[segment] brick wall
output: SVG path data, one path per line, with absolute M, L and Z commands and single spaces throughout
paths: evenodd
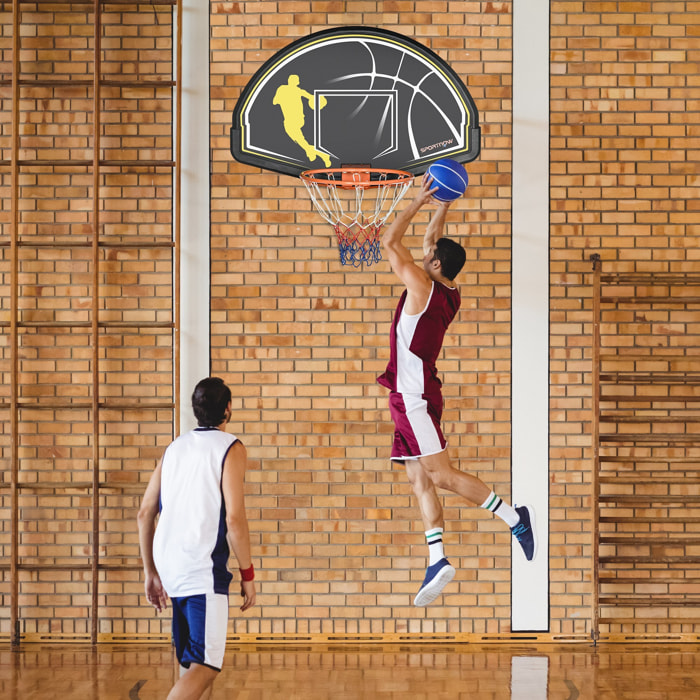
M 213 371 L 228 378 L 236 398 L 233 431 L 242 435 L 251 456 L 248 503 L 261 578 L 259 613 L 233 619 L 238 632 L 299 633 L 499 632 L 508 628 L 510 611 L 510 535 L 502 523 L 448 495 L 446 549 L 460 572 L 443 607 L 428 611 L 412 607 L 412 599 L 425 574 L 426 546 L 417 508 L 403 470 L 388 463 L 393 430 L 387 410 L 387 392 L 374 382 L 388 359 L 388 330 L 401 288 L 385 262 L 360 271 L 340 266 L 333 230 L 314 212 L 301 182 L 233 162 L 228 145 L 230 117 L 241 89 L 261 64 L 293 39 L 332 25 L 378 25 L 418 40 L 441 55 L 463 77 L 480 110 L 483 129 L 482 157 L 470 166 L 469 196 L 452 208 L 447 230 L 468 244 L 468 263 L 460 284 L 464 303 L 447 339 L 440 365 L 445 381 L 445 424 L 454 458 L 510 498 L 510 325 L 510 12 L 506 3 L 470 3 L 450 17 L 441 3 L 357 3 L 328 3 L 214 3 L 212 18 L 212 133 L 213 145 L 212 318 Z M 426 212 L 408 242 L 419 255 Z
M 417 507 L 402 471 L 388 465 L 391 431 L 385 392 L 374 383 L 386 362 L 389 323 L 400 289 L 385 262 L 361 272 L 340 267 L 333 233 L 314 211 L 300 182 L 233 162 L 227 146 L 231 114 L 242 87 L 266 59 L 296 38 L 331 26 L 365 24 L 397 31 L 435 50 L 462 75 L 481 113 L 482 156 L 471 166 L 468 196 L 452 208 L 447 232 L 468 242 L 468 265 L 461 277 L 462 309 L 451 329 L 439 365 L 445 381 L 445 425 L 454 459 L 510 498 L 510 241 L 511 3 L 211 2 L 212 370 L 230 383 L 235 397 L 232 431 L 241 435 L 249 451 L 248 503 L 259 583 L 259 608 L 245 616 L 232 615 L 232 633 L 504 633 L 510 628 L 510 540 L 501 522 L 446 495 L 446 547 L 459 572 L 444 605 L 418 611 L 410 602 L 423 577 L 426 551 Z M 620 270 L 657 271 L 697 269 L 698 53 L 694 3 L 551 3 L 551 506 L 552 630 L 556 634 L 586 633 L 590 616 L 590 298 L 590 253 L 601 253 L 604 266 Z M 134 520 L 143 484 L 171 434 L 172 410 L 148 406 L 172 400 L 172 332 L 157 324 L 171 320 L 171 256 L 166 247 L 104 248 L 100 254 L 100 293 L 103 320 L 151 323 L 150 330 L 116 326 L 100 331 L 100 395 L 113 403 L 100 411 L 100 463 L 103 481 L 121 486 L 100 490 L 101 553 L 108 567 L 99 572 L 99 632 L 118 634 L 166 633 L 168 626 L 143 605 Z M 90 490 L 79 486 L 93 474 L 91 393 L 91 328 L 67 325 L 49 331 L 31 326 L 21 331 L 20 397 L 39 402 L 68 397 L 76 406 L 22 410 L 19 441 L 22 479 L 30 482 L 69 481 L 76 488 L 21 491 L 21 556 L 37 568 L 20 572 L 20 615 L 25 633 L 88 634 L 91 588 L 88 562 L 93 506 Z M 92 259 L 89 247 L 22 247 L 20 251 L 20 319 L 88 321 L 92 312 Z M 27 240 L 91 241 L 93 182 L 90 167 L 51 166 L 21 169 L 21 235 Z M 22 88 L 22 158 L 92 158 L 91 87 Z M 104 167 L 100 235 L 118 240 L 131 236 L 164 244 L 171 236 L 171 174 L 167 169 Z M 104 93 L 103 158 L 169 159 L 172 101 L 160 90 L 107 87 Z M 30 77 L 90 78 L 92 68 L 92 14 L 85 10 L 23 13 L 23 71 Z M 104 19 L 104 76 L 163 77 L 171 69 L 168 14 L 120 7 Z M 6 325 L 10 308 L 10 87 L 0 82 L 0 189 L 0 312 Z M 9 423 L 9 342 L 7 325 L 0 328 L 0 417 Z M 1 6 L 0 71 L 10 76 L 11 14 Z M 0 489 L 3 555 L 9 557 L 9 490 Z M 4 568 L 0 633 L 9 634 L 9 572 Z M 9 479 L 9 433 L 0 434 L 5 484 Z M 140 402 L 140 411 L 122 408 L 118 401 Z M 409 235 L 408 243 L 419 250 L 420 235 Z

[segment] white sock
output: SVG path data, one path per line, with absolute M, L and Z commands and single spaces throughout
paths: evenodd
M 431 566 L 444 558 L 444 551 L 442 535 L 443 535 L 443 528 L 434 528 L 425 532 L 426 538 L 429 548 L 429 566 Z
M 485 501 L 480 507 L 484 509 L 488 510 L 504 520 L 509 527 L 512 528 L 520 522 L 520 517 L 515 510 L 492 491 L 491 492 Z

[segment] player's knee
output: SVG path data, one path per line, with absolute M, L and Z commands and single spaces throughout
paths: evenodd
M 435 487 L 447 490 L 453 490 L 454 487 L 453 470 L 448 468 L 444 468 L 441 466 L 437 466 L 428 470 L 427 469 L 428 476 Z
M 407 474 L 409 482 L 417 495 L 421 495 L 424 492 L 433 488 L 433 484 L 432 481 L 426 472 L 422 468 L 407 469 Z

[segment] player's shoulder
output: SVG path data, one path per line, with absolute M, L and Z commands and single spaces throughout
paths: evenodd
M 397 275 L 401 278 L 407 289 L 409 294 L 423 295 L 430 294 L 433 284 L 433 280 L 423 267 L 416 262 L 412 261 L 411 263 L 406 263 L 403 267 L 400 275 L 396 270 Z

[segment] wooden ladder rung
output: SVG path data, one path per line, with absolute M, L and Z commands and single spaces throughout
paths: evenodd
M 678 361 L 700 361 L 700 354 L 686 354 L 690 348 L 679 348 L 678 351 L 670 353 L 655 347 L 648 352 L 628 352 L 625 348 L 621 348 L 619 353 L 601 353 L 599 357 L 600 361 L 622 362 L 629 361 L 654 361 L 652 362 L 665 361 L 671 362 Z
M 25 482 L 17 484 L 18 491 L 51 491 L 62 492 L 74 490 L 79 492 L 93 489 L 93 483 L 88 481 L 80 482 L 61 482 L 40 481 L 33 483 L 27 483 Z M 142 493 L 146 486 L 146 484 L 135 482 L 100 482 L 97 488 L 107 490 L 117 490 L 122 492 L 133 491 Z M 6 482 L 0 484 L 0 488 L 9 488 L 10 484 Z
M 700 396 L 660 396 L 638 395 L 610 394 L 603 394 L 599 397 L 601 402 L 640 402 L 653 404 L 654 403 L 696 403 L 700 402 Z
M 176 81 L 172 80 L 148 79 L 134 80 L 106 79 L 102 78 L 98 81 L 100 86 L 115 87 L 123 87 L 131 89 L 173 87 L 176 85 Z
M 79 409 L 83 410 L 93 408 L 93 401 L 71 401 L 50 400 L 41 396 L 36 402 L 21 401 L 15 405 L 20 410 L 66 410 Z M 136 401 L 98 401 L 98 408 L 105 410 L 174 410 L 175 406 L 174 402 L 163 401 L 151 402 L 147 399 L 140 399 Z M 6 400 L 0 403 L 0 408 L 11 408 L 12 404 Z
M 624 273 L 611 273 L 601 274 L 600 279 L 602 284 L 613 285 L 627 285 L 632 284 L 649 286 L 653 285 L 657 286 L 666 284 L 689 285 L 695 284 L 700 285 L 700 276 L 692 273 L 681 272 L 639 273 L 622 272 Z
M 147 329 L 169 329 L 174 328 L 174 322 L 168 321 L 154 321 L 150 322 L 136 321 L 99 321 L 97 325 L 99 329 L 122 328 Z M 92 321 L 21 321 L 17 323 L 17 329 L 27 329 L 38 328 L 42 329 L 63 328 L 92 328 Z M 10 327 L 10 322 L 4 321 L 0 323 L 0 328 L 6 328 Z
M 599 542 L 603 544 L 635 546 L 655 546 L 674 545 L 696 546 L 700 545 L 700 539 L 688 537 L 689 538 L 668 538 L 658 537 L 648 538 L 638 533 L 633 536 L 626 537 L 608 536 L 603 535 L 599 537 Z
M 641 304 L 648 305 L 660 303 L 673 304 L 696 304 L 700 303 L 700 296 L 688 296 L 682 297 L 677 295 L 651 296 L 606 295 L 600 297 L 600 303 L 610 303 L 621 302 L 627 304 Z
M 653 478 L 644 477 L 639 479 L 611 476 L 603 476 L 599 477 L 599 483 L 603 484 L 624 485 L 628 485 L 632 486 L 643 485 L 683 484 L 694 485 L 698 483 L 696 475 L 680 476 L 672 476 L 660 475 L 659 477 Z
M 700 457 L 691 457 L 669 456 L 665 455 L 661 457 L 655 457 L 625 456 L 613 455 L 615 456 L 600 456 L 598 460 L 602 463 L 622 463 L 645 464 L 694 464 L 700 466 Z
M 604 625 L 622 625 L 626 626 L 633 625 L 655 625 L 663 627 L 682 625 L 695 625 L 700 624 L 700 617 L 689 617 L 685 618 L 667 617 L 662 619 L 658 618 L 640 617 L 635 615 L 634 618 L 608 616 L 599 618 L 599 624 Z
M 687 577 L 679 578 L 672 578 L 667 576 L 657 577 L 632 577 L 626 578 L 615 575 L 606 576 L 604 575 L 599 577 L 599 582 L 609 585 L 642 584 L 647 585 L 700 584 L 700 578 L 696 577 L 691 578 Z
M 683 424 L 700 422 L 700 412 L 693 415 L 672 415 L 656 416 L 650 415 L 646 416 L 642 415 L 628 416 L 618 416 L 606 414 L 601 414 L 599 418 L 601 423 L 626 424 L 630 424 L 651 423 L 655 424 L 662 423 L 674 423 Z
M 628 434 L 600 434 L 599 439 L 600 443 L 627 443 L 631 442 L 644 443 L 649 443 L 658 442 L 667 443 L 700 444 L 700 435 L 691 435 L 679 433 L 660 433 L 656 434 L 638 433 L 630 433 Z
M 99 0 L 99 6 L 120 5 L 146 5 L 149 7 L 157 7 L 161 6 L 168 7 L 172 7 L 177 4 L 177 0 Z M 94 6 L 96 0 L 70 0 L 70 5 L 81 5 Z M 18 0 L 19 4 L 37 4 L 37 0 Z M 49 4 L 65 4 L 57 1 Z
M 81 87 L 92 87 L 94 83 L 93 79 L 25 79 L 17 80 L 18 85 L 22 87 L 49 87 L 59 89 Z M 2 84 L 12 84 L 12 80 L 2 81 Z
M 650 564 L 668 564 L 672 563 L 677 564 L 700 564 L 700 556 L 651 556 L 647 557 L 635 556 L 621 556 L 612 555 L 608 556 L 600 556 L 598 561 L 602 564 L 625 563 L 649 565 Z
M 630 383 L 647 385 L 651 384 L 666 385 L 675 385 L 679 384 L 688 385 L 694 385 L 700 382 L 700 373 L 696 372 L 683 372 L 679 371 L 657 372 L 611 372 L 608 371 L 599 373 L 599 380 L 619 384 Z
M 661 518 L 657 517 L 627 517 L 605 516 L 600 516 L 598 520 L 602 523 L 611 523 L 628 524 L 632 523 L 649 524 L 654 523 L 687 524 L 696 524 L 700 523 L 700 518 L 696 517 L 665 517 Z
M 700 503 L 700 496 L 678 495 L 606 495 L 599 495 L 599 501 L 607 503 L 627 503 L 631 504 L 648 503 L 678 503 L 683 504 L 694 503 L 692 504 Z
M 93 566 L 89 563 L 52 563 L 54 562 L 45 563 L 25 564 L 20 561 L 17 566 L 18 570 L 23 571 L 29 571 L 33 572 L 49 570 L 72 571 L 91 571 Z
M 172 249 L 176 246 L 172 240 L 168 241 L 140 241 L 137 239 L 116 239 L 112 242 L 107 239 L 98 240 L 98 247 L 105 250 L 118 248 L 125 249 L 135 248 L 138 249 L 151 249 L 155 248 Z M 78 240 L 64 239 L 32 241 L 27 239 L 18 241 L 16 245 L 20 248 L 27 248 L 31 249 L 44 248 L 58 249 L 63 248 L 92 248 L 94 244 L 89 240 Z M 0 241 L 0 248 L 7 248 L 11 246 L 11 241 Z
M 19 561 L 18 570 L 35 572 L 40 571 L 52 570 L 69 571 L 91 571 L 92 567 L 91 563 L 66 562 L 57 563 L 53 562 L 26 564 Z M 134 562 L 120 563 L 107 563 L 100 561 L 97 566 L 98 570 L 121 571 L 137 571 L 143 569 L 143 564 Z M 0 571 L 8 571 L 10 568 L 10 564 L 0 564 Z
M 106 159 L 98 161 L 100 166 L 109 167 L 143 167 L 166 168 L 170 169 L 174 168 L 176 164 L 174 160 L 168 159 Z M 69 159 L 21 159 L 17 161 L 17 165 L 22 167 L 91 167 L 95 164 L 93 160 L 81 159 Z M 9 164 L 11 161 L 3 161 L 4 164 Z
M 669 597 L 647 598 L 625 597 L 613 597 L 605 596 L 599 598 L 599 605 L 604 606 L 631 607 L 691 607 L 700 606 L 700 598 L 681 598 Z
M 155 167 L 174 168 L 176 164 L 174 160 L 164 159 L 107 159 L 99 161 L 101 166 L 112 167 Z

